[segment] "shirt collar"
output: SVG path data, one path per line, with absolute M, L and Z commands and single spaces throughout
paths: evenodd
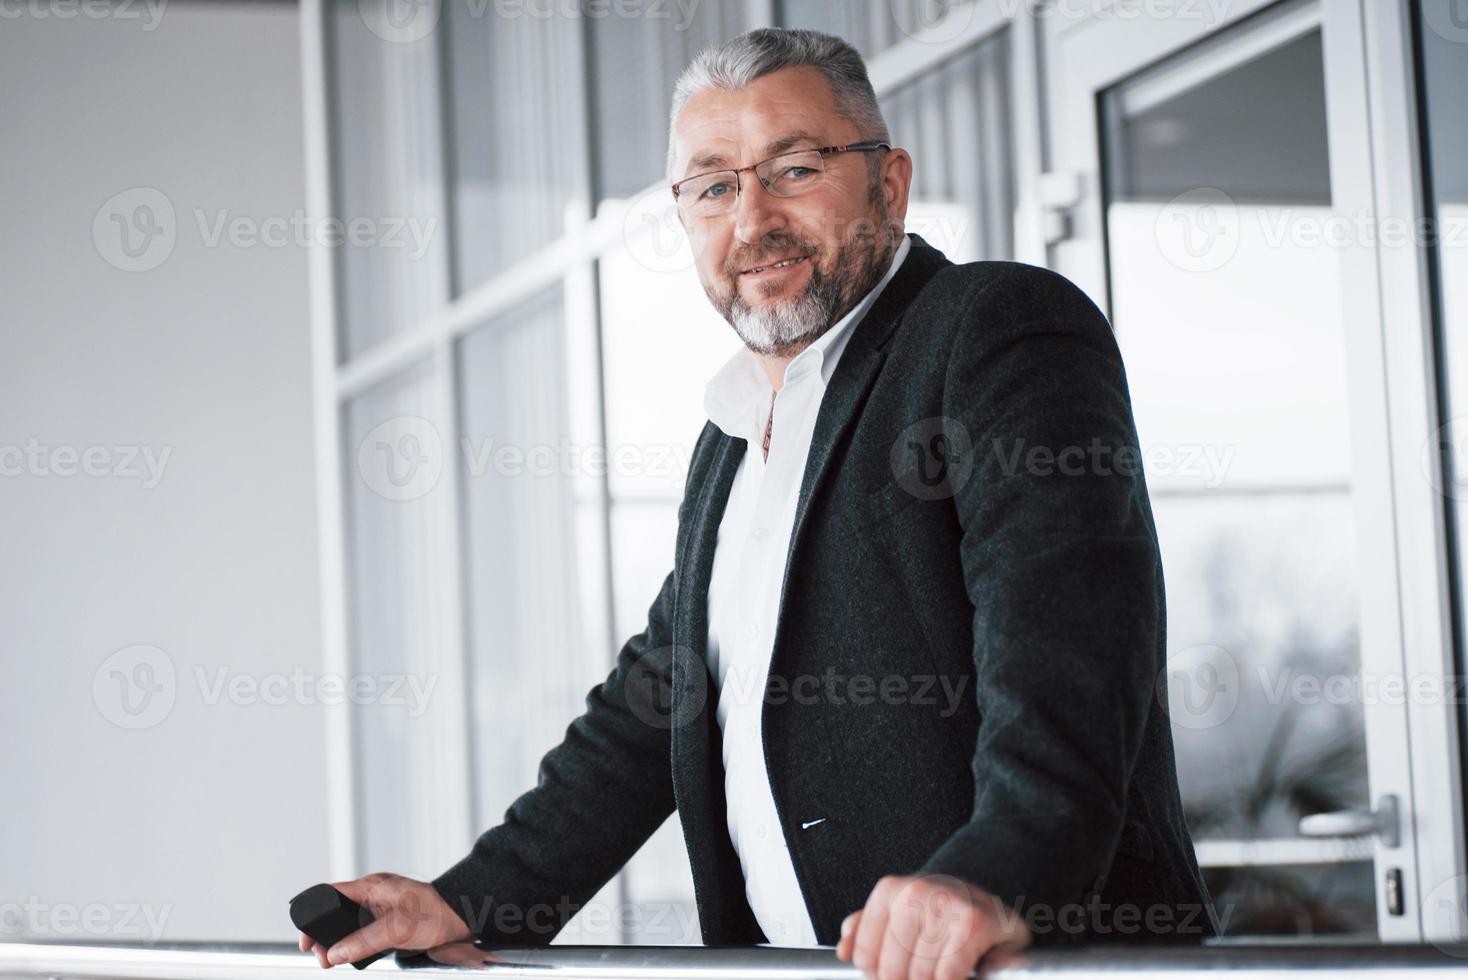
M 764 419 L 774 390 L 756 355 L 746 347 L 741 347 L 716 373 L 706 385 L 704 403 L 709 419 L 730 436 L 751 440 L 763 432 Z M 814 369 L 819 368 L 822 388 L 828 383 L 857 323 L 861 320 L 899 269 L 910 249 L 910 237 L 904 234 L 885 275 L 849 312 L 786 365 L 785 384 L 790 383 Z

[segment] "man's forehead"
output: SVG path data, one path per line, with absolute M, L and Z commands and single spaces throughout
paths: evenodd
M 824 146 L 839 141 L 831 138 L 843 127 L 824 76 L 812 66 L 796 66 L 779 70 L 760 77 L 742 89 L 732 91 L 711 87 L 694 93 L 681 109 L 674 128 L 681 163 L 676 173 L 686 176 L 712 168 L 735 166 L 742 155 L 752 162 L 803 145 Z

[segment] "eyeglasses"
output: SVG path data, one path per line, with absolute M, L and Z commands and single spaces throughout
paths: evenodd
M 862 152 L 891 149 L 889 142 L 869 141 L 853 144 L 798 150 L 778 155 L 744 168 L 714 171 L 691 176 L 672 184 L 671 189 L 680 209 L 693 218 L 707 218 L 729 212 L 741 190 L 739 175 L 751 170 L 770 194 L 786 198 L 798 196 L 820 185 L 825 174 L 825 157 L 846 152 Z

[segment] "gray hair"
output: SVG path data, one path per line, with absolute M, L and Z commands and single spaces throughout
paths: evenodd
M 783 68 L 805 66 L 817 68 L 828 82 L 839 114 L 857 127 L 860 139 L 890 141 L 889 132 L 860 54 L 844 40 L 829 34 L 803 29 L 759 28 L 735 37 L 721 46 L 705 48 L 680 75 L 674 88 L 669 123 L 667 177 L 672 180 L 675 161 L 674 125 L 687 100 L 698 91 L 714 87 L 734 92 L 744 88 L 760 77 Z M 869 167 L 877 161 L 868 156 Z

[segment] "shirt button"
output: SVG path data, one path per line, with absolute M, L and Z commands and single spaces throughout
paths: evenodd
M 746 632 L 749 637 L 754 638 L 758 632 L 758 626 L 754 623 L 749 623 L 746 628 Z
M 767 540 L 769 536 L 768 530 L 762 527 L 754 529 L 753 534 L 753 538 L 758 542 L 763 542 Z
M 756 828 L 756 835 L 758 839 L 765 840 L 768 834 L 766 823 L 759 823 Z

